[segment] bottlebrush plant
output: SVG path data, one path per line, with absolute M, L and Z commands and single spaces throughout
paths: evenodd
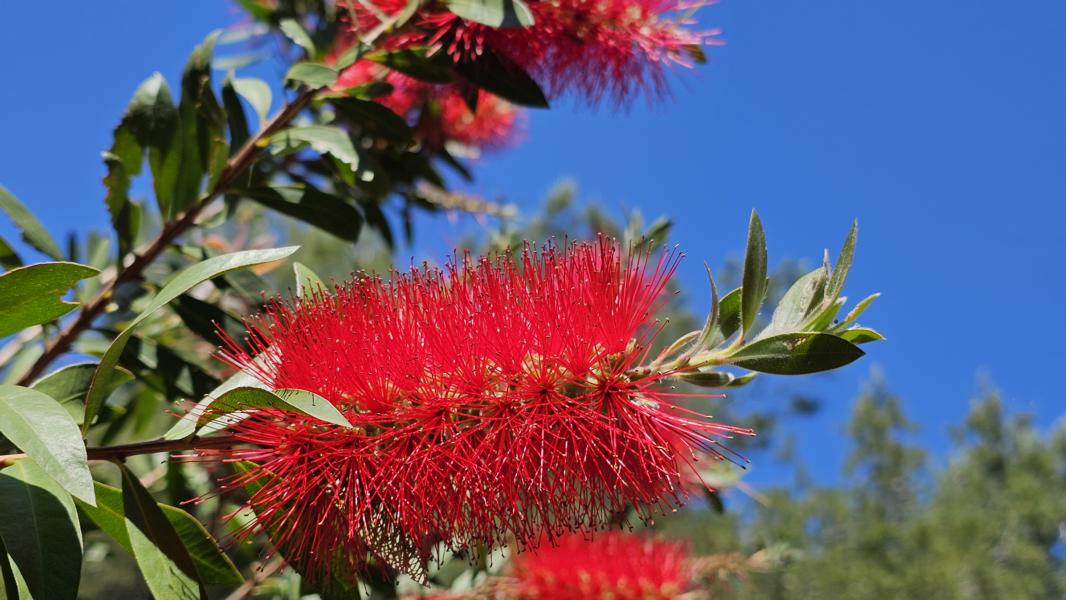
M 668 512 L 685 502 L 692 491 L 717 485 L 707 475 L 724 461 L 746 462 L 729 440 L 755 433 L 743 422 L 717 423 L 692 406 L 704 391 L 741 386 L 759 373 L 791 375 L 837 369 L 863 356 L 858 344 L 883 339 L 876 331 L 853 325 L 874 295 L 840 317 L 857 234 L 853 226 L 838 257 L 800 278 L 768 312 L 766 245 L 759 217 L 752 212 L 741 286 L 721 296 L 710 278 L 711 309 L 702 328 L 677 337 L 663 334 L 679 249 L 662 249 L 661 228 L 619 240 L 607 234 L 545 245 L 530 241 L 496 253 L 458 253 L 443 264 L 325 283 L 311 267 L 292 262 L 295 280 L 276 274 L 298 247 L 269 247 L 281 228 L 258 230 L 244 217 L 250 212 L 291 217 L 351 246 L 367 232 L 391 250 L 397 225 L 412 239 L 411 211 L 465 211 L 504 217 L 514 209 L 450 191 L 442 166 L 466 178 L 477 150 L 502 150 L 520 136 L 518 105 L 546 107 L 549 99 L 570 93 L 594 103 L 661 99 L 665 69 L 701 61 L 716 32 L 693 32 L 689 5 L 641 0 L 535 2 L 474 0 L 335 3 L 243 1 L 248 19 L 224 37 L 214 33 L 189 56 L 176 101 L 162 75 L 152 75 L 137 89 L 106 153 L 105 201 L 114 235 L 72 234 L 65 250 L 14 195 L 0 186 L 0 207 L 22 233 L 22 245 L 0 240 L 0 371 L 0 589 L 9 597 L 48 599 L 89 595 L 87 547 L 131 554 L 145 588 L 107 594 L 165 598 L 248 597 L 290 566 L 307 590 L 335 598 L 394 595 L 401 574 L 424 584 L 435 583 L 435 567 L 450 556 L 465 560 L 479 573 L 490 554 L 506 547 L 517 556 L 514 573 L 539 573 L 555 546 Z M 213 78 L 215 44 L 236 39 L 253 48 L 267 40 L 286 40 L 287 75 L 276 85 L 231 73 L 218 85 Z M 610 534 L 596 552 L 617 572 L 650 547 L 659 561 L 677 550 Z M 141 174 L 155 203 L 137 202 L 130 196 Z M 682 573 L 657 574 L 656 589 L 673 591 Z M 279 88 L 286 97 L 270 116 Z

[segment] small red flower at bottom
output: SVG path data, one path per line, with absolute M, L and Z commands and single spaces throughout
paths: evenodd
M 271 387 L 308 389 L 326 398 L 355 426 L 347 429 L 283 411 L 261 411 L 231 427 L 236 438 L 252 447 L 217 451 L 222 460 L 249 461 L 246 471 L 229 485 L 256 487 L 249 501 L 258 524 L 288 558 L 312 578 L 366 569 L 370 563 L 384 563 L 419 577 L 436 547 L 458 551 L 515 542 L 521 549 L 606 527 L 631 506 L 644 519 L 678 505 L 686 494 L 682 472 L 694 468 L 697 454 L 722 460 L 717 439 L 750 430 L 711 423 L 683 408 L 660 379 L 671 374 L 639 369 L 659 328 L 653 316 L 680 255 L 668 251 L 653 263 L 645 253 L 626 253 L 612 241 L 604 239 L 537 251 L 526 246 L 520 257 L 464 258 L 440 270 L 429 268 L 394 274 L 390 282 L 363 275 L 336 290 L 273 305 L 249 323 L 249 353 L 230 339 L 221 357 Z
M 514 558 L 512 574 L 515 579 L 511 593 L 518 600 L 575 600 L 606 598 L 614 600 L 668 600 L 677 598 L 690 586 L 693 575 L 688 551 L 683 544 L 628 533 L 611 532 L 589 539 L 574 535 L 563 538 L 556 546 L 518 555 Z

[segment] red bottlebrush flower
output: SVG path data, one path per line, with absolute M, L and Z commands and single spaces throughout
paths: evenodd
M 653 315 L 680 255 L 669 251 L 652 263 L 646 253 L 626 253 L 603 237 L 598 242 L 523 251 L 520 257 L 465 258 L 440 270 L 428 268 L 393 274 L 390 283 L 364 275 L 330 293 L 275 303 L 249 323 L 252 356 L 230 339 L 221 357 L 273 388 L 301 388 L 325 397 L 343 411 L 355 428 L 347 429 L 281 411 L 263 411 L 232 426 L 236 438 L 255 447 L 222 450 L 222 459 L 250 461 L 253 466 L 230 485 L 260 485 L 249 501 L 257 522 L 289 558 L 313 577 L 365 567 L 370 558 L 418 576 L 436 543 L 457 550 L 516 541 L 520 548 L 555 541 L 569 532 L 601 530 L 630 506 L 644 519 L 680 503 L 684 495 L 682 471 L 692 467 L 696 450 L 716 453 L 717 438 L 751 431 L 707 422 L 676 404 L 673 395 L 658 382 L 665 374 L 637 370 L 658 330 Z
M 535 21 L 531 27 L 494 28 L 466 20 L 446 10 L 426 15 L 420 25 L 431 31 L 427 42 L 452 56 L 454 60 L 475 61 L 487 49 L 507 58 L 532 74 L 552 97 L 572 91 L 594 102 L 608 96 L 621 105 L 636 91 L 657 94 L 663 92 L 665 68 L 672 64 L 691 66 L 690 51 L 701 46 L 722 44 L 716 37 L 718 31 L 694 31 L 688 28 L 693 22 L 679 14 L 697 6 L 671 0 L 556 0 L 528 2 Z
M 557 545 L 518 555 L 514 557 L 513 575 L 516 580 L 512 593 L 519 600 L 545 599 L 562 600 L 579 600 L 591 598 L 610 598 L 614 600 L 633 600 L 674 599 L 687 589 L 692 578 L 689 553 L 683 544 L 650 538 L 631 533 L 609 532 L 590 539 L 575 535 L 561 539 Z
M 449 55 L 456 61 L 475 62 L 488 50 L 518 65 L 533 75 L 552 96 L 572 91 L 594 102 L 608 96 L 621 105 L 637 90 L 657 94 L 663 92 L 665 68 L 670 65 L 691 66 L 693 50 L 702 46 L 721 44 L 717 30 L 697 31 L 690 27 L 695 23 L 688 15 L 705 2 L 687 3 L 683 0 L 532 0 L 527 3 L 534 20 L 532 26 L 495 28 L 465 19 L 449 11 L 444 4 L 431 3 L 422 7 L 408 26 L 384 41 L 384 46 L 391 49 L 416 46 L 426 46 Z M 373 12 L 354 2 L 349 21 L 357 31 L 368 31 L 379 23 Z M 394 14 L 404 8 L 393 0 L 375 2 L 379 13 Z

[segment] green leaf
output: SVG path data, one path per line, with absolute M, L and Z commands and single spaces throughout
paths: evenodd
M 199 521 L 189 513 L 177 507 L 156 503 L 176 532 L 192 559 L 199 579 L 205 584 L 238 585 L 244 581 L 238 570 Z M 78 503 L 80 510 L 102 530 L 132 555 L 134 551 L 127 530 L 122 490 L 94 481 L 98 501 L 96 507 Z
M 751 372 L 741 376 L 735 377 L 726 387 L 732 388 L 736 388 L 741 387 L 749 383 L 757 377 L 758 373 Z
M 708 264 L 705 261 L 704 264 L 710 286 L 711 296 L 711 302 L 709 312 L 702 330 L 695 344 L 695 348 L 709 348 L 713 339 L 715 334 L 719 311 L 719 300 L 717 290 L 711 270 Z
M 455 66 L 456 71 L 466 79 L 479 87 L 516 104 L 533 107 L 549 108 L 548 100 L 538 84 L 529 76 L 521 66 L 502 56 L 491 51 L 487 47 L 475 60 L 458 62 Z
M 402 117 L 380 103 L 351 97 L 337 97 L 331 101 L 338 111 L 366 131 L 400 143 L 407 142 L 413 138 L 413 133 L 410 127 Z
M 832 323 L 841 308 L 846 301 L 846 297 L 839 297 L 834 301 L 812 317 L 808 323 L 800 329 L 807 331 L 825 331 Z
M 230 271 L 254 265 L 281 260 L 296 251 L 299 247 L 292 246 L 282 248 L 244 251 L 217 256 L 188 267 L 176 276 L 151 300 L 143 311 L 120 333 L 116 337 L 102 357 L 86 398 L 85 420 L 82 426 L 83 433 L 87 431 L 93 419 L 99 411 L 106 396 L 106 383 L 110 380 L 124 348 L 137 326 L 160 308 L 195 286 L 202 282 Z
M 293 65 L 285 75 L 285 80 L 295 82 L 303 85 L 309 88 L 314 89 L 330 86 L 334 84 L 338 76 L 337 70 L 319 63 L 309 62 L 300 62 Z
M 367 53 L 364 58 L 377 63 L 421 81 L 429 83 L 444 84 L 452 82 L 453 78 L 452 65 L 441 52 L 428 57 L 425 49 L 405 49 L 390 51 L 378 51 Z
M 353 204 L 338 196 L 323 192 L 309 184 L 291 184 L 234 191 L 232 195 L 250 199 L 266 207 L 319 228 L 343 240 L 353 242 L 358 239 L 363 225 L 363 217 Z
M 246 115 L 238 94 L 233 85 L 233 79 L 227 78 L 222 84 L 221 96 L 229 131 L 231 156 L 240 150 L 251 136 Z
M 219 327 L 231 335 L 241 335 L 244 331 L 240 319 L 222 308 L 219 303 L 205 302 L 188 294 L 184 294 L 174 300 L 171 306 L 189 329 L 203 339 L 213 344 L 217 344 L 219 339 L 218 329 Z
M 130 178 L 140 173 L 143 154 L 146 149 L 153 180 L 153 187 L 161 212 L 165 215 L 171 201 L 178 160 L 171 158 L 168 163 L 168 156 L 181 148 L 172 148 L 178 129 L 178 114 L 169 87 L 161 74 L 155 72 L 137 88 L 122 120 L 115 131 L 113 147 L 104 157 L 110 172 L 104 181 L 109 187 L 107 202 L 113 225 L 119 235 L 120 247 L 124 247 L 123 237 L 132 236 L 139 221 L 139 214 L 127 213 L 135 205 L 128 201 Z
M 834 300 L 842 293 L 847 275 L 850 269 L 852 263 L 857 235 L 857 230 L 858 222 L 855 220 L 843 245 L 833 269 L 825 296 L 828 303 Z
M 839 333 L 839 337 L 855 344 L 860 344 L 878 341 L 882 341 L 886 339 L 882 334 L 871 328 L 855 327 L 843 331 Z
M 76 424 L 82 424 L 84 417 L 84 408 L 83 401 L 89 388 L 93 375 L 97 369 L 98 363 L 87 362 L 67 365 L 43 377 L 36 382 L 32 384 L 31 388 L 51 397 L 67 410 Z M 107 395 L 111 394 L 117 387 L 133 379 L 133 374 L 124 368 L 119 367 L 115 371 L 107 387 Z
M 863 351 L 853 344 L 834 335 L 823 333 L 786 333 L 755 341 L 741 348 L 728 357 L 728 363 L 754 371 L 775 374 L 805 374 L 830 370 L 844 366 L 864 355 Z
M 351 423 L 327 400 L 312 392 L 296 389 L 279 389 L 272 392 L 258 387 L 238 387 L 218 396 L 210 406 L 210 410 L 206 411 L 199 416 L 196 422 L 197 429 L 232 413 L 268 409 L 273 409 L 304 414 L 341 427 L 352 428 Z
M 465 19 L 477 22 L 494 28 L 527 27 L 534 25 L 534 16 L 529 7 L 521 0 L 447 0 L 448 9 L 453 13 Z
M 0 432 L 16 446 L 32 458 L 51 477 L 71 494 L 89 503 L 95 502 L 92 486 L 92 478 L 88 468 L 86 450 L 77 426 L 66 410 L 54 399 L 36 390 L 15 385 L 0 385 Z
M 288 128 L 270 136 L 270 143 L 285 148 L 296 148 L 304 144 L 308 145 L 319 153 L 331 155 L 347 164 L 354 170 L 358 169 L 360 160 L 356 149 L 348 133 L 337 127 L 325 125 L 308 125 Z
M 686 382 L 700 387 L 715 388 L 719 388 L 729 386 L 733 381 L 735 377 L 731 373 L 718 371 L 694 371 L 681 374 L 679 377 Z
M 210 33 L 203 43 L 195 48 L 187 61 L 182 78 L 182 96 L 178 108 L 178 126 L 164 161 L 164 175 L 162 184 L 171 190 L 168 203 L 159 197 L 161 213 L 168 219 L 174 218 L 199 200 L 204 177 L 208 176 L 210 186 L 216 180 L 229 155 L 225 134 L 226 120 L 224 112 L 212 90 L 211 63 L 214 45 L 219 35 L 218 31 Z
M 205 596 L 193 559 L 172 524 L 151 496 L 129 469 L 120 464 L 122 475 L 122 496 L 125 527 L 132 553 L 148 586 L 154 597 L 181 600 L 197 600 Z
M 30 265 L 10 270 L 0 275 L 0 338 L 33 325 L 51 322 L 77 307 L 77 303 L 63 301 L 62 296 L 80 280 L 97 275 L 100 271 L 81 264 L 66 262 L 50 262 Z
M 118 241 L 119 256 L 125 256 L 131 248 L 139 230 L 141 206 L 129 200 L 129 191 L 132 178 L 140 173 L 145 151 L 147 148 L 153 174 L 158 176 L 161 166 L 162 156 L 166 153 L 177 126 L 177 113 L 165 80 L 159 73 L 155 73 L 141 84 L 135 92 L 121 121 L 114 131 L 112 147 L 103 155 L 108 172 L 104 182 L 108 190 L 105 200 Z
M 164 439 L 172 440 L 186 438 L 196 433 L 198 419 L 207 412 L 210 406 L 217 398 L 234 389 L 242 387 L 260 387 L 265 389 L 265 385 L 241 370 L 230 377 L 204 397 L 169 430 L 163 435 Z M 262 362 L 262 358 L 257 357 L 254 362 Z M 265 353 L 261 356 L 266 357 Z
M 23 264 L 22 260 L 8 242 L 2 238 L 0 238 L 0 267 L 7 269 L 17 268 Z
M 26 586 L 25 582 L 12 564 L 5 545 L 2 538 L 0 538 L 0 600 L 17 600 L 21 598 L 29 596 L 29 592 Z
M 814 309 L 820 307 L 827 279 L 827 274 L 824 268 L 819 268 L 804 275 L 797 280 L 782 297 L 772 316 L 769 326 L 761 332 L 759 337 L 768 337 L 773 334 L 792 331 L 796 329 L 805 322 Z
M 853 323 L 870 305 L 875 300 L 880 296 L 880 293 L 874 293 L 864 299 L 855 305 L 851 311 L 845 316 L 844 320 L 833 328 L 833 332 L 838 332 L 843 330 Z
M 39 251 L 56 260 L 63 260 L 63 254 L 55 241 L 36 217 L 30 212 L 26 206 L 4 187 L 0 184 L 0 209 L 7 215 L 22 234 L 22 239 L 28 244 Z
M 58 486 L 34 461 L 23 459 L 0 472 L 0 535 L 12 560 L 24 579 L 31 598 L 39 600 L 53 600 L 74 599 L 77 595 L 82 559 L 82 540 L 75 507 L 70 495 Z
M 298 46 L 305 50 L 308 56 L 314 56 L 316 51 L 314 43 L 310 36 L 301 24 L 297 21 L 288 17 L 287 19 L 281 19 L 278 26 L 285 35 L 290 40 Z
M 296 283 L 296 292 L 297 296 L 305 296 L 317 293 L 327 293 L 330 289 L 314 271 L 305 265 L 295 260 L 293 264 Z
M 268 117 L 272 102 L 272 94 L 270 86 L 260 79 L 254 78 L 233 78 L 231 82 L 234 90 L 244 98 L 252 106 L 260 120 L 260 123 L 265 122 Z
M 715 331 L 707 345 L 712 348 L 729 339 L 740 329 L 741 321 L 741 294 L 742 288 L 736 288 L 721 298 L 718 304 L 718 317 Z
M 752 210 L 749 225 L 747 243 L 743 269 L 741 293 L 741 303 L 742 339 L 750 332 L 756 320 L 761 305 L 767 292 L 767 257 L 765 236 L 761 222 L 756 212 Z

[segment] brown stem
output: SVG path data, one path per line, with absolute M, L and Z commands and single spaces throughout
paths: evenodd
M 120 266 L 115 278 L 104 284 L 99 294 L 91 301 L 83 305 L 76 318 L 68 323 L 56 338 L 47 343 L 44 352 L 18 381 L 17 385 L 27 385 L 35 380 L 56 359 L 70 349 L 73 343 L 105 309 L 110 302 L 114 290 L 122 283 L 139 279 L 144 270 L 178 237 L 195 226 L 195 221 L 205 207 L 224 194 L 254 162 L 267 137 L 286 125 L 311 102 L 319 90 L 303 91 L 293 102 L 287 105 L 253 137 L 246 142 L 228 161 L 216 183 L 207 195 L 189 208 L 176 220 L 165 224 L 155 239 L 133 254 L 134 260 L 124 268 Z
M 256 587 L 285 566 L 286 563 L 284 559 L 279 556 L 273 559 L 270 563 L 255 570 L 251 578 L 247 580 L 238 588 L 227 597 L 226 600 L 242 600 L 254 592 Z
M 216 436 L 218 437 L 197 438 L 197 437 L 175 440 L 162 439 L 119 445 L 87 448 L 87 459 L 95 461 L 105 461 L 122 460 L 130 456 L 166 452 L 184 451 L 198 449 L 229 448 L 241 442 L 232 436 Z M 0 467 L 10 465 L 28 456 L 24 453 L 17 454 L 0 455 Z

